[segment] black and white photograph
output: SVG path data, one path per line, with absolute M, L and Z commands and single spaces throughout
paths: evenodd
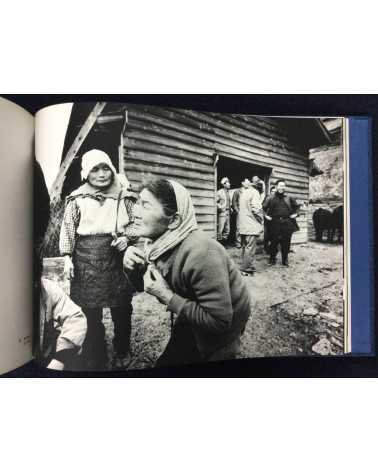
M 126 466 L 132 470 L 190 472 L 199 468 L 219 472 L 252 468 L 261 471 L 317 472 L 326 467 L 347 472 L 369 469 L 376 463 L 374 427 L 378 420 L 376 301 L 378 104 L 376 46 L 376 14 L 367 4 L 325 2 L 107 2 L 50 4 L 41 1 L 3 4 L 0 116 L 1 194 L 1 266 L 0 355 L 2 443 L 1 469 L 44 470 L 73 468 L 97 472 Z
M 39 356 L 45 366 L 60 370 L 96 371 L 142 369 L 257 357 L 342 355 L 348 352 L 346 325 L 344 237 L 346 147 L 344 140 L 345 117 L 274 117 L 231 114 L 109 102 L 57 104 L 43 109 L 36 114 L 36 166 L 39 178 L 40 198 L 36 206 L 35 267 L 41 295 L 39 326 Z

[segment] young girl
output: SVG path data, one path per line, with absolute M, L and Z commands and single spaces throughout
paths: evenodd
M 114 335 L 113 344 L 115 352 L 115 368 L 125 368 L 131 362 L 130 347 L 132 301 L 132 289 L 123 273 L 122 266 L 123 253 L 127 247 L 129 242 L 137 240 L 133 227 L 133 209 L 136 199 L 135 195 L 121 186 L 115 169 L 108 155 L 101 150 L 92 150 L 83 155 L 81 177 L 85 183 L 68 196 L 60 237 L 60 253 L 68 258 L 66 262 L 72 278 L 71 297 L 83 310 L 87 319 L 88 329 L 83 348 L 83 354 L 89 370 L 100 370 L 106 368 L 106 354 L 105 331 L 102 321 L 102 308 L 109 306 L 114 325 Z

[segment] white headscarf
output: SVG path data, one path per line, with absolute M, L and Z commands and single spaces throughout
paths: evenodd
M 169 229 L 161 236 L 146 248 L 146 252 L 147 260 L 150 262 L 156 261 L 161 255 L 171 250 L 185 239 L 193 230 L 197 229 L 197 223 L 194 208 L 190 194 L 186 188 L 177 182 L 170 180 L 169 181 L 173 188 L 175 194 L 177 205 L 177 212 L 180 217 L 181 221 L 178 227 L 174 229 Z
M 117 176 L 120 184 L 123 188 L 127 190 L 131 190 L 132 187 L 130 183 L 125 174 L 118 174 Z
M 130 197 L 136 198 L 136 196 L 131 190 L 131 186 L 128 180 L 124 174 L 117 174 L 116 170 L 109 156 L 101 150 L 94 149 L 89 151 L 82 156 L 82 165 L 81 176 L 82 180 L 86 180 L 88 178 L 89 174 L 94 167 L 100 164 L 106 164 L 111 170 L 113 174 L 113 180 L 109 187 L 99 189 L 86 182 L 78 188 L 72 192 L 68 198 L 86 195 L 93 195 L 101 201 L 102 198 L 111 198 L 116 199 Z
M 118 175 L 117 174 L 116 170 L 112 162 L 109 157 L 104 151 L 94 149 L 85 153 L 82 157 L 82 161 L 81 168 L 82 166 L 81 175 L 81 179 L 86 180 L 89 174 L 94 167 L 100 164 L 106 164 L 112 171 L 114 176 Z

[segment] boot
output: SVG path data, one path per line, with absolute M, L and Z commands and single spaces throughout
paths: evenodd
M 269 263 L 269 265 L 275 265 L 276 263 L 276 258 L 272 256 L 270 256 Z
M 288 258 L 287 256 L 284 257 L 283 255 L 282 260 L 282 265 L 288 267 L 289 267 Z
M 130 365 L 132 361 L 132 356 L 130 351 L 125 355 L 115 354 L 113 361 L 113 368 L 117 370 L 120 370 L 127 369 Z

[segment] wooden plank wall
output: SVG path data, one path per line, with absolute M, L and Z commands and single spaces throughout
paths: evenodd
M 273 119 L 210 113 L 145 106 L 127 105 L 128 121 L 125 131 L 123 144 L 124 148 L 124 167 L 126 175 L 135 188 L 137 189 L 144 175 L 149 174 L 175 179 L 187 187 L 193 198 L 198 222 L 202 229 L 214 236 L 216 227 L 215 198 L 216 185 L 214 163 L 214 155 L 218 154 L 224 158 L 235 159 L 253 164 L 272 168 L 271 181 L 281 177 L 286 180 L 289 194 L 301 201 L 308 202 L 308 155 L 290 143 L 285 133 Z M 307 242 L 307 216 L 302 214 L 298 222 L 302 231 L 295 233 L 293 242 Z

